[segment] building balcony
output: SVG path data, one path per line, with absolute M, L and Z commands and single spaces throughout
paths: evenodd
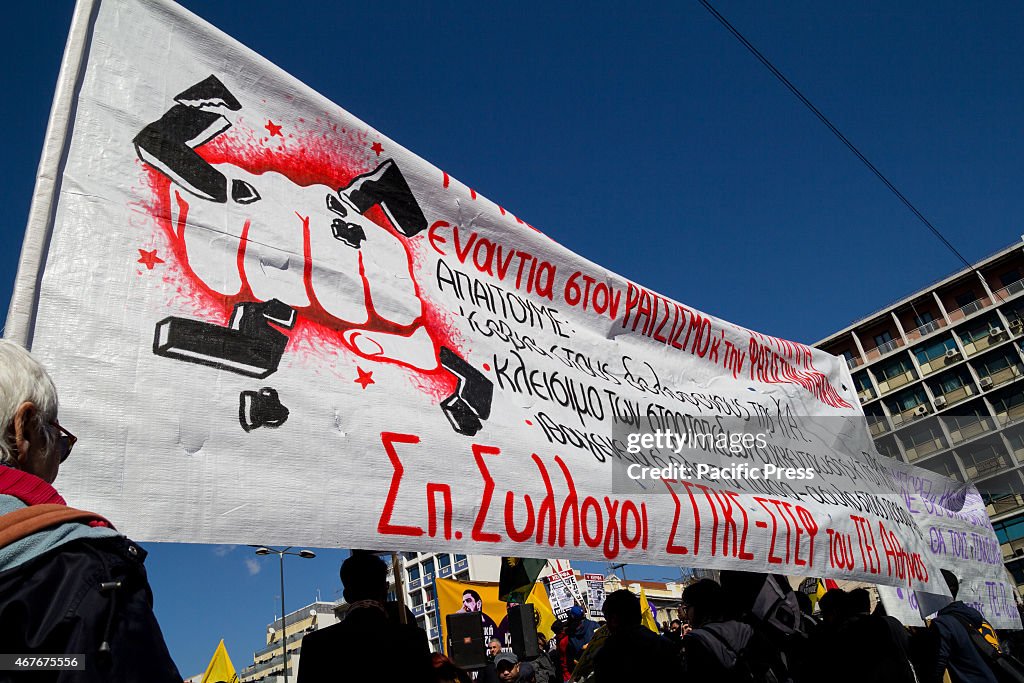
M 930 410 L 927 404 L 922 403 L 914 407 L 892 415 L 892 422 L 895 427 L 902 425 L 929 414 Z
M 435 602 L 434 600 L 430 600 L 425 603 L 425 611 L 428 612 L 433 612 L 436 608 Z
M 993 293 L 996 300 L 1001 302 L 1006 300 L 1023 291 L 1024 291 L 1024 279 L 1020 279 L 998 290 Z
M 908 460 L 911 462 L 944 449 L 947 447 L 941 437 L 937 437 L 915 445 L 905 450 Z
M 411 610 L 414 616 L 423 616 L 425 612 L 424 605 L 420 604 L 421 605 L 416 605 L 412 606 Z
M 902 373 L 878 382 L 879 391 L 884 394 L 892 391 L 918 379 L 912 369 Z
M 428 573 L 423 576 L 423 587 L 427 587 L 431 586 L 434 582 L 435 575 L 432 573 Z
M 963 353 L 957 348 L 947 350 L 946 353 L 930 359 L 924 362 L 919 362 L 920 369 L 922 376 L 926 376 L 944 369 L 955 363 L 963 360 Z
M 1011 466 L 1011 463 L 1007 455 L 1002 454 L 998 454 L 984 459 L 980 459 L 971 464 L 964 462 L 964 470 L 968 477 L 972 479 L 988 476 Z
M 952 322 L 956 322 L 965 318 L 991 305 L 991 300 L 987 297 L 983 297 L 959 308 L 949 312 L 949 317 Z
M 940 319 L 931 321 L 906 333 L 908 341 L 915 341 L 928 335 L 946 326 L 946 323 L 944 319 Z
M 855 356 L 847 359 L 846 361 L 849 369 L 852 370 L 862 365 L 864 361 L 859 357 Z
M 468 559 L 464 559 L 456 562 L 455 565 L 455 570 L 456 572 L 460 571 L 464 569 L 468 569 Z
M 1024 496 L 1017 494 L 1009 494 L 1000 498 L 991 500 L 987 504 L 986 509 L 990 517 L 1011 513 L 1019 510 L 1024 507 Z
M 865 403 L 877 397 L 873 387 L 869 387 L 862 390 L 858 391 L 857 396 L 861 403 Z
M 977 393 L 972 385 L 964 385 L 954 390 L 936 395 L 935 402 L 936 409 L 942 409 L 971 397 Z
M 957 444 L 961 443 L 978 435 L 992 430 L 994 426 L 989 418 L 982 417 L 974 421 L 963 423 L 958 423 L 955 427 L 950 423 L 950 436 L 953 443 Z
M 965 341 L 963 344 L 965 352 L 969 356 L 973 355 L 1006 339 L 1005 332 L 1001 327 L 995 327 L 990 329 L 989 333 L 971 341 Z
M 1024 418 L 1024 402 L 1004 410 L 997 412 L 996 416 L 999 421 L 999 424 L 1004 426 L 1015 422 L 1023 418 Z
M 420 588 L 423 584 L 421 578 L 417 578 L 409 581 L 408 588 L 410 590 L 416 590 Z
M 1014 364 L 1002 369 L 986 375 L 979 375 L 979 385 L 984 389 L 993 388 L 1014 380 L 1022 375 L 1022 366 L 1019 364 Z
M 438 570 L 438 578 L 446 578 L 452 574 L 452 569 L 451 565 L 446 567 L 440 567 Z
M 869 431 L 872 437 L 877 437 L 890 431 L 891 428 L 886 418 L 877 416 L 873 417 L 869 415 L 868 420 L 868 425 Z
M 891 352 L 904 345 L 902 338 L 897 338 L 886 342 L 872 349 L 866 351 L 867 360 L 871 361 L 881 357 Z

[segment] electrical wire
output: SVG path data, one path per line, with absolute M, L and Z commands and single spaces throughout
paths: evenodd
M 942 234 L 851 141 L 811 102 L 759 51 L 706 0 L 698 1 L 731 33 L 831 131 L 867 168 L 883 182 L 886 186 L 931 232 L 938 239 L 969 269 L 973 267 L 964 257 Z

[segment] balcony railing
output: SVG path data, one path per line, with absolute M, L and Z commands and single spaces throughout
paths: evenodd
M 936 396 L 936 408 L 941 409 L 966 399 L 974 395 L 975 391 L 972 385 L 967 384 L 948 392 L 940 394 Z
M 923 417 L 929 414 L 930 410 L 926 403 L 921 403 L 914 407 L 892 415 L 892 423 L 897 426 L 914 420 L 918 418 Z
M 446 567 L 440 567 L 438 571 L 438 577 L 443 578 L 450 576 L 452 572 L 451 565 Z
M 1002 369 L 979 377 L 981 384 L 990 387 L 995 387 L 1015 379 L 1021 376 L 1022 372 L 1020 364 L 1014 364 Z M 984 382 L 987 378 L 991 382 Z
M 921 458 L 946 448 L 946 445 L 940 437 L 937 437 L 918 444 L 906 449 L 907 458 L 911 461 Z
M 905 372 L 885 379 L 878 382 L 879 390 L 883 393 L 887 393 L 918 379 L 912 369 Z
M 422 584 L 422 580 L 419 578 L 409 580 L 409 587 L 408 585 L 409 590 L 415 590 L 420 588 Z
M 1024 496 L 1017 494 L 1009 494 L 1009 495 L 989 501 L 987 506 L 988 515 L 993 516 L 1003 514 L 1014 511 L 1024 506 Z
M 951 424 L 950 436 L 954 443 L 960 443 L 992 429 L 992 425 L 987 417 L 983 417 L 971 422 L 965 423 Z
M 434 581 L 434 573 L 428 573 L 423 576 L 423 586 L 426 587 L 432 585 Z
M 419 605 L 414 605 L 411 610 L 415 616 L 422 616 L 425 610 L 423 604 Z
M 963 319 L 985 308 L 991 304 L 991 300 L 987 297 L 983 297 L 972 302 L 950 312 L 949 315 L 951 320 L 956 321 Z
M 909 340 L 913 341 L 921 338 L 945 326 L 946 324 L 944 319 L 939 319 L 928 322 L 906 333 Z
M 455 571 L 457 572 L 468 568 L 468 559 L 464 559 L 456 562 L 455 565 Z
M 994 292 L 995 298 L 1000 301 L 1004 301 L 1009 298 L 1019 293 L 1024 290 L 1024 279 L 1020 279 Z
M 853 356 L 855 357 L 848 358 L 847 361 L 848 368 L 852 370 L 859 366 L 863 364 L 863 360 L 857 356 Z
M 895 338 L 883 343 L 872 349 L 866 350 L 866 354 L 869 359 L 874 359 L 882 356 L 904 345 L 902 338 Z
M 857 395 L 861 403 L 864 403 L 873 399 L 876 397 L 875 391 L 872 387 L 868 387 L 859 391 Z
M 869 417 L 868 420 L 869 432 L 873 437 L 877 437 L 889 431 L 890 431 L 890 426 L 884 417 Z
M 1006 425 L 1017 421 L 1024 417 L 1024 402 L 1018 404 L 997 412 L 996 415 L 1001 425 Z
M 994 455 L 986 459 L 977 461 L 972 465 L 965 464 L 965 470 L 967 475 L 972 478 L 987 476 L 1005 467 L 1009 466 L 1009 462 L 1004 455 Z

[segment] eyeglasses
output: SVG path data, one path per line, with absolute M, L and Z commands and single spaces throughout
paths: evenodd
M 60 463 L 63 463 L 69 456 L 78 439 L 55 420 L 50 424 L 58 429 L 59 433 Z

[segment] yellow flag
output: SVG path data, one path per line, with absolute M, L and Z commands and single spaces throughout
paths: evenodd
M 643 587 L 641 587 L 640 594 L 640 604 L 642 612 L 642 624 L 657 635 L 659 630 L 651 608 L 649 604 Z
M 212 658 L 201 680 L 201 683 L 238 683 L 238 676 L 234 667 L 226 650 L 223 638 L 218 645 Z
M 553 635 L 552 626 L 556 620 L 548 597 L 547 592 L 542 583 L 536 583 L 527 600 L 528 603 L 533 605 L 538 616 L 538 631 L 546 637 L 550 639 Z

